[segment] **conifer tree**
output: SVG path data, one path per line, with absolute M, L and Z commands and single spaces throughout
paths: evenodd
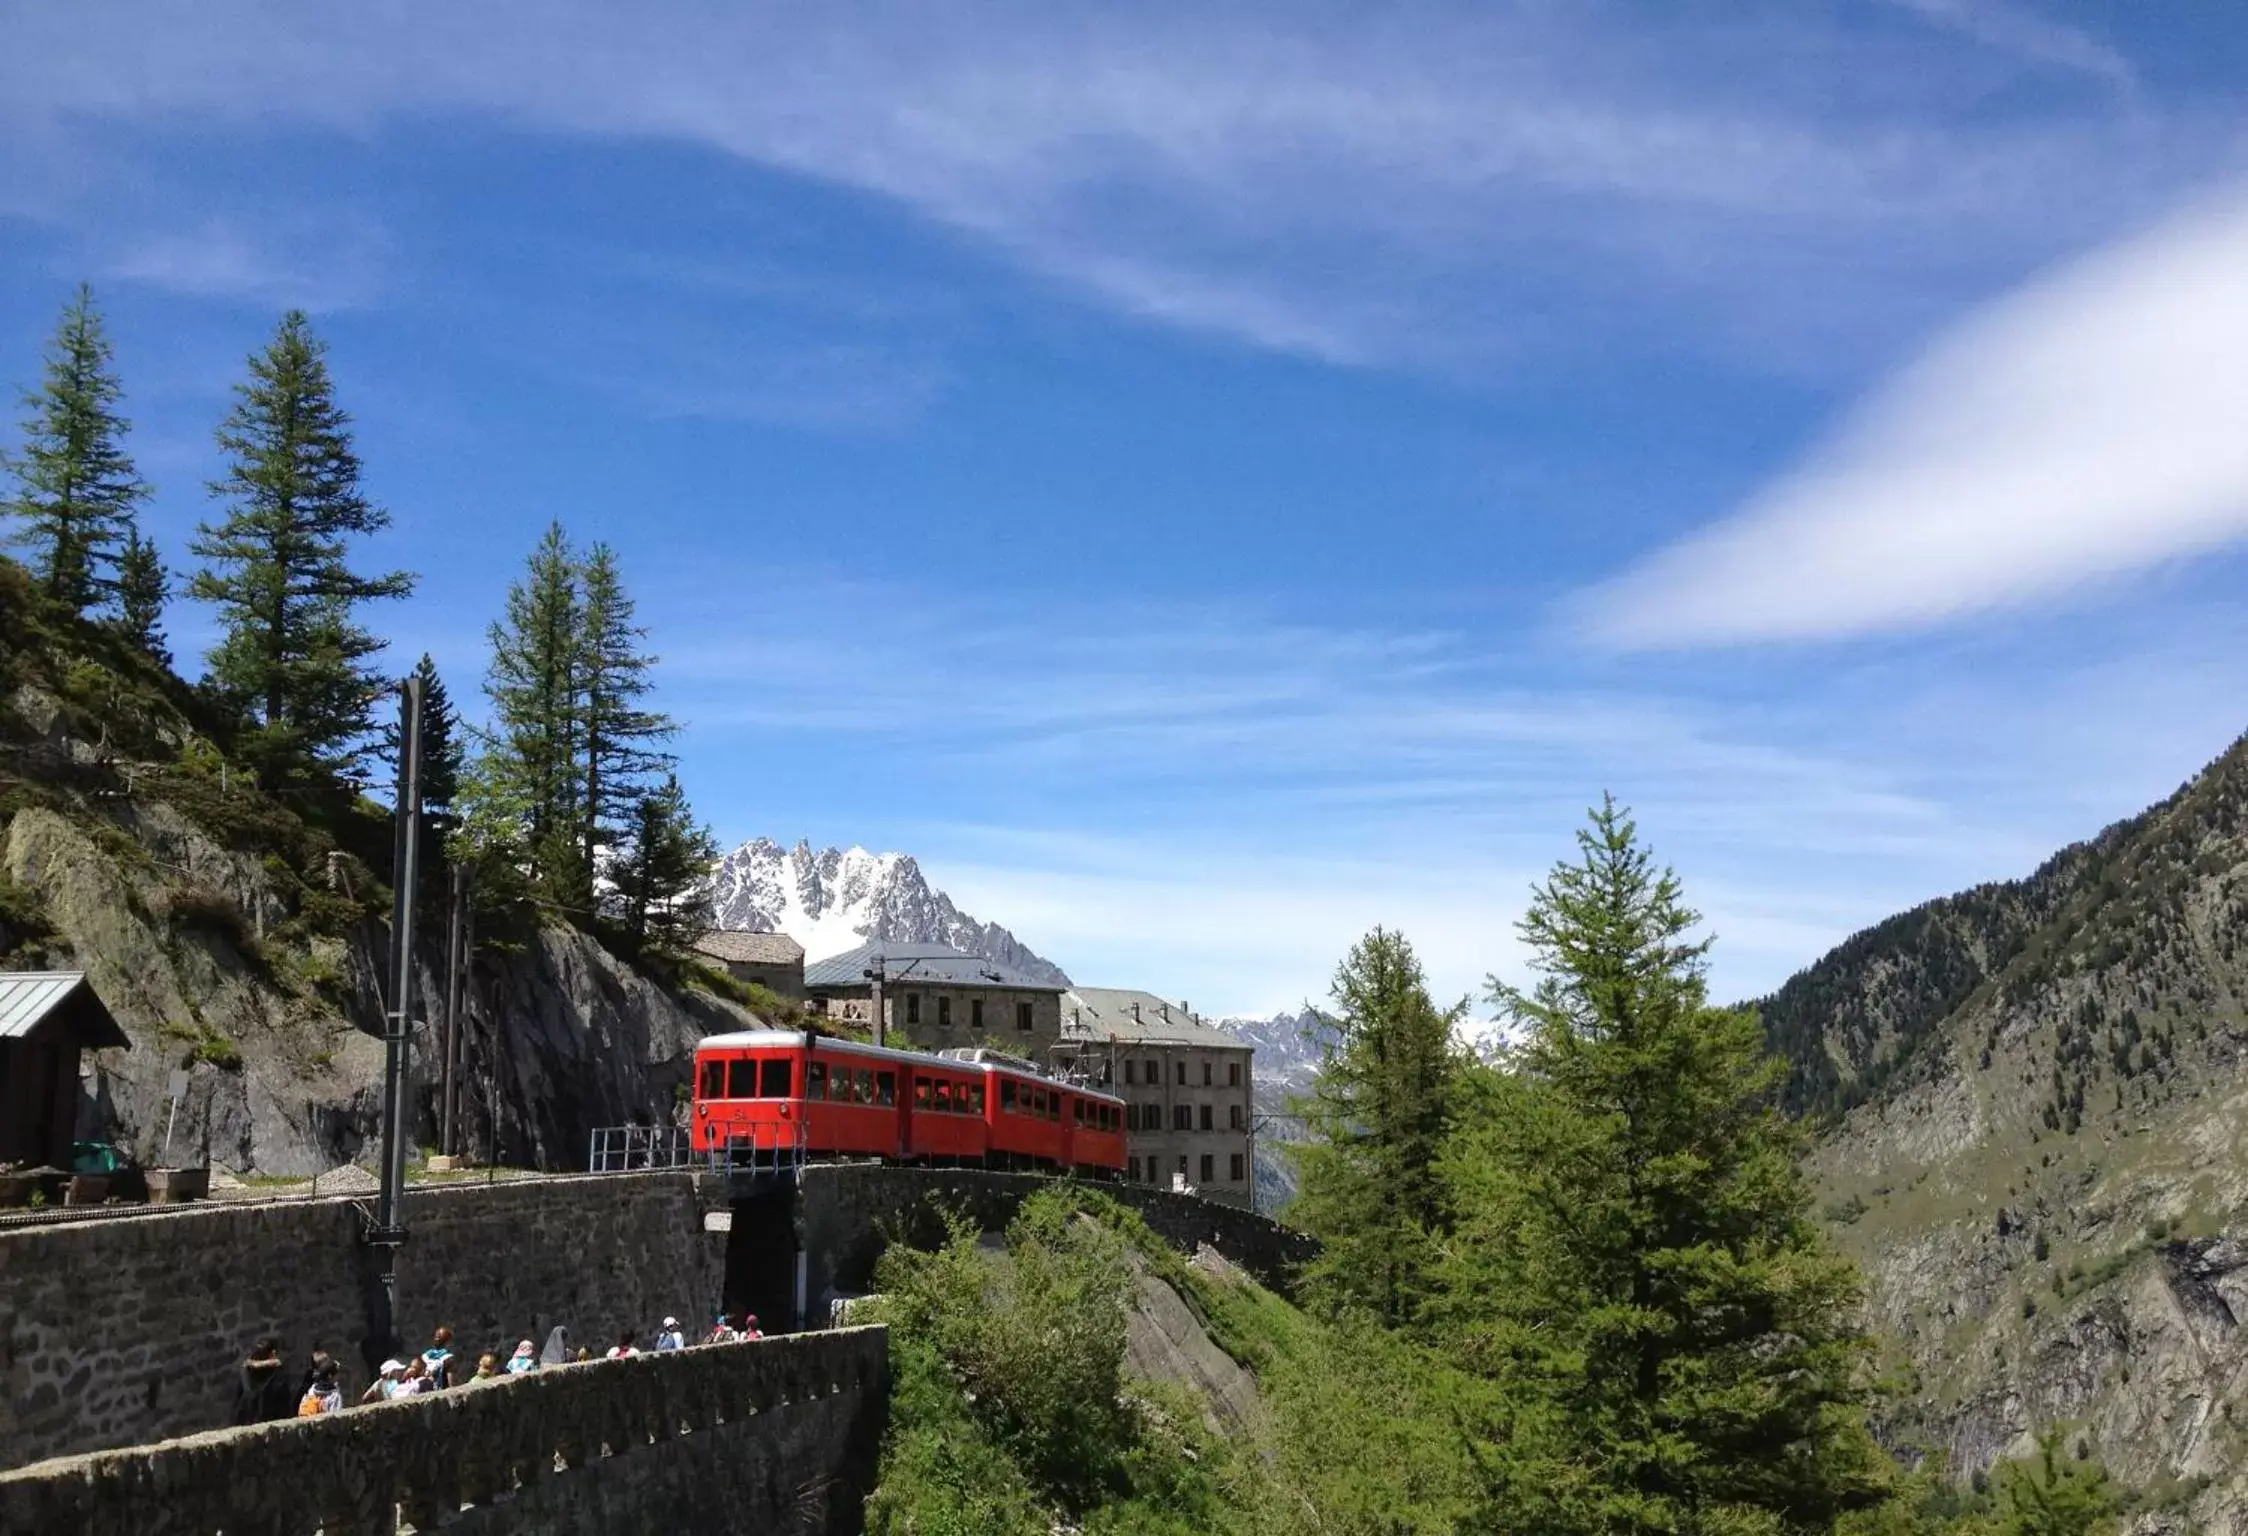
M 423 711 L 421 740 L 422 866 L 435 879 L 451 861 L 450 839 L 458 821 L 455 807 L 461 795 L 465 767 L 458 717 L 431 655 L 423 652 L 413 671 L 422 683 Z M 385 761 L 396 763 L 399 747 L 397 721 L 392 717 L 382 727 L 380 754 Z
M 1710 1006 L 1704 978 L 1708 941 L 1689 937 L 1699 922 L 1670 871 L 1657 871 L 1628 817 L 1608 799 L 1579 834 L 1580 860 L 1556 866 L 1519 928 L 1540 979 L 1528 993 L 1493 980 L 1493 996 L 1521 1038 L 1510 1072 L 1480 1072 L 1444 1162 L 1457 1231 L 1446 1247 L 1445 1325 L 1461 1359 L 1502 1382 L 1509 1412 L 1486 1442 L 1494 1528 L 1608 1533 L 1827 1530 L 1840 1512 L 1879 1500 L 1889 1471 L 1866 1431 L 1855 1270 L 1825 1249 L 1797 1163 L 1800 1136 L 1773 1108 L 1779 1065 L 1765 1055 L 1756 1017 Z
M 600 847 L 626 830 L 626 824 L 637 819 L 650 774 L 671 761 L 652 744 L 670 736 L 676 728 L 666 716 L 643 709 L 639 701 L 653 688 L 650 674 L 657 658 L 642 651 L 646 630 L 635 623 L 635 605 L 622 586 L 612 549 L 598 542 L 588 552 L 579 573 L 582 596 L 582 639 L 577 669 L 580 697 L 584 787 L 582 861 L 586 881 L 592 882 Z
M 483 690 L 492 706 L 491 735 L 464 789 L 471 838 L 495 861 L 518 870 L 542 899 L 569 910 L 587 912 L 591 904 L 591 880 L 583 859 L 584 778 L 581 763 L 580 669 L 585 625 L 579 564 L 559 523 L 551 523 L 507 596 L 503 616 L 489 630 L 492 657 Z
M 1459 1057 L 1451 1035 L 1465 1004 L 1442 1010 L 1431 1001 L 1417 957 L 1403 935 L 1377 928 L 1358 943 L 1338 970 L 1334 984 L 1336 1039 L 1327 1049 L 1312 1093 L 1301 1103 L 1311 1140 L 1290 1149 L 1299 1169 L 1299 1189 L 1288 1211 L 1291 1222 L 1323 1240 L 1322 1252 L 1306 1272 L 1312 1290 L 1331 1310 L 1368 1313 L 1393 1328 L 1415 1322 L 1426 1299 L 1432 1237 L 1446 1225 L 1444 1196 L 1437 1171 Z
M 2117 1502 L 2106 1472 L 2096 1460 L 2073 1462 L 2062 1453 L 2063 1435 L 2056 1429 L 2040 1435 L 2034 1462 L 2002 1462 L 1997 1483 L 2001 1510 L 2000 1530 L 2007 1536 L 2105 1536 L 2116 1528 Z
M 28 409 L 21 452 L 4 460 L 15 481 L 15 493 L 3 508 L 22 524 L 15 538 L 32 549 L 34 568 L 47 597 L 82 615 L 116 587 L 111 571 L 118 549 L 134 531 L 134 512 L 148 493 L 122 443 L 129 424 L 116 410 L 123 391 L 113 369 L 113 354 L 88 287 L 82 284 L 62 317 L 46 358 L 44 383 L 23 398 Z
M 635 941 L 675 951 L 682 950 L 710 927 L 709 879 L 720 852 L 711 833 L 694 818 L 675 774 L 669 774 L 657 789 L 640 797 L 632 807 L 624 851 L 613 872 L 619 915 Z
M 237 386 L 235 407 L 218 431 L 218 444 L 231 460 L 225 476 L 210 486 L 227 507 L 223 521 L 202 524 L 192 549 L 209 564 L 192 578 L 190 594 L 219 608 L 225 637 L 206 657 L 212 681 L 243 708 L 252 728 L 245 744 L 269 784 L 350 773 L 360 758 L 380 680 L 367 662 L 383 644 L 359 624 L 355 610 L 367 600 L 405 596 L 414 583 L 407 572 L 362 577 L 347 563 L 347 540 L 387 527 L 388 515 L 363 496 L 348 416 L 335 402 L 324 350 L 301 311 L 288 313 L 269 346 L 249 359 L 249 380 Z
M 136 645 L 168 668 L 172 660 L 162 629 L 163 608 L 171 593 L 170 577 L 155 546 L 135 529 L 129 529 L 117 562 L 118 630 Z

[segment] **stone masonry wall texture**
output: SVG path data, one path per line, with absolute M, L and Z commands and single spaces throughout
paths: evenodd
M 853 1164 L 815 1166 L 804 1169 L 797 1194 L 797 1244 L 806 1257 L 808 1299 L 863 1292 L 870 1283 L 874 1264 L 892 1237 L 928 1245 L 942 1237 L 941 1211 L 960 1210 L 986 1231 L 1002 1230 L 1025 1198 L 1054 1181 L 1041 1175 Z M 1095 1188 L 1139 1213 L 1157 1235 L 1188 1254 L 1206 1243 L 1270 1288 L 1289 1293 L 1295 1272 L 1317 1252 L 1314 1240 L 1244 1210 L 1203 1199 L 1129 1184 L 1102 1183 Z
M 859 1328 L 570 1366 L 310 1419 L 210 1432 L 153 1446 L 53 1460 L 0 1476 L 0 1536 L 393 1536 L 402 1524 L 475 1536 L 760 1536 L 856 1536 L 877 1466 L 888 1394 L 886 1330 Z
M 265 1335 L 277 1337 L 294 1374 L 316 1346 L 341 1360 L 352 1398 L 371 1376 L 364 1352 L 375 1273 L 352 1200 L 320 1199 L 187 1208 L 177 1213 L 0 1230 L 0 1466 L 190 1434 L 229 1423 L 241 1359 Z M 667 1313 L 703 1328 L 715 1313 L 722 1283 L 723 1239 L 705 1235 L 687 1175 L 641 1174 L 422 1188 L 403 1202 L 409 1237 L 399 1253 L 398 1331 L 417 1347 L 441 1323 L 469 1350 L 538 1338 L 558 1322 L 598 1354 L 626 1327 L 647 1338 Z

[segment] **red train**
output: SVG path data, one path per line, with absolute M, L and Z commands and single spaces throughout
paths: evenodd
M 1020 1062 L 986 1051 L 941 1055 L 879 1047 L 807 1032 L 763 1030 L 709 1036 L 697 1045 L 692 1138 L 695 1150 L 794 1150 L 805 1156 L 861 1157 L 1118 1176 L 1125 1165 L 1124 1103 L 1111 1095 L 1055 1081 Z

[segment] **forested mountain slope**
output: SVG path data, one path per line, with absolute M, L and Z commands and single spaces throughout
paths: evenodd
M 1875 1329 L 1894 1344 L 1909 1390 L 1892 1432 L 1944 1451 L 1963 1477 L 2049 1424 L 2085 1425 L 2113 1469 L 2141 1487 L 2171 1492 L 2183 1530 L 2248 1531 L 2248 1333 L 2248 1243 L 2248 1132 L 2248 742 L 2236 745 L 2163 803 L 2057 855 L 2029 878 L 1932 902 L 1852 938 L 1763 1003 L 1769 1039 L 1789 1059 L 1791 1104 L 1822 1116 L 1814 1165 L 1839 1242 L 1865 1266 Z
M 297 1174 L 321 1171 L 370 1150 L 380 1116 L 382 985 L 389 961 L 388 817 L 336 790 L 323 806 L 268 793 L 213 742 L 222 727 L 192 688 L 109 627 L 39 603 L 22 567 L 0 558 L 0 968 L 85 968 L 133 1042 L 132 1050 L 101 1052 L 89 1079 L 85 1129 L 153 1159 L 164 1149 L 169 1074 L 184 1067 L 190 1083 L 171 1136 L 171 1161 L 210 1159 L 237 1170 Z M 668 1118 L 686 1081 L 694 1040 L 752 1017 L 733 1003 L 631 964 L 576 927 L 547 924 L 488 934 L 469 995 L 467 1126 L 477 1155 L 487 1148 L 496 1117 L 500 1154 L 512 1162 L 582 1167 L 588 1127 Z M 410 1054 L 416 1143 L 435 1140 L 435 1031 L 422 1029 Z M 423 1019 L 439 1017 L 441 913 L 431 911 L 421 944 Z

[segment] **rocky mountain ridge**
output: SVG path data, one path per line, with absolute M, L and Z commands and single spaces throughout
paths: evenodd
M 821 959 L 874 939 L 908 943 L 940 942 L 1065 988 L 1071 982 L 1062 969 L 1034 952 L 1006 928 L 964 914 L 944 892 L 932 888 L 911 854 L 871 853 L 861 847 L 813 849 L 806 839 L 787 849 L 769 839 L 756 838 L 729 852 L 713 870 L 712 907 L 720 928 L 786 933 L 804 945 L 808 960 Z
M 2050 1425 L 2076 1426 L 2157 1507 L 2137 1529 L 2248 1532 L 2248 1062 L 2248 741 L 2234 746 L 2164 802 L 2056 855 L 2027 877 L 1931 902 L 1851 938 L 1763 1002 L 1767 1034 L 1789 1063 L 1788 1098 L 1820 1127 L 1811 1162 L 1835 1236 L 1867 1275 L 1869 1315 L 1909 1388 L 1889 1427 L 1898 1444 L 1942 1452 L 1955 1476 L 1976 1474 Z

